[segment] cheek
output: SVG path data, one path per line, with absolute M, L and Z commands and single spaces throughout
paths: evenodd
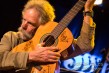
M 27 30 L 30 34 L 33 33 L 34 34 L 36 30 L 34 27 L 28 27 L 28 30 Z

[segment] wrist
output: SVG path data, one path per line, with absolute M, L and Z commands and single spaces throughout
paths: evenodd
M 92 8 L 85 8 L 84 11 L 93 11 Z
M 83 16 L 88 16 L 93 17 L 94 13 L 93 14 L 93 10 L 86 10 L 88 11 L 84 10 L 83 12 Z

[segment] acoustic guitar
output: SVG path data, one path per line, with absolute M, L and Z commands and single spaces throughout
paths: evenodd
M 44 25 L 40 25 L 40 26 L 37 30 L 33 38 L 30 40 L 21 44 L 20 44 L 13 49 L 12 52 L 28 52 L 33 51 L 35 46 L 40 43 L 43 42 L 45 42 L 45 45 L 43 46 L 53 46 L 51 45 L 59 47 L 61 50 L 58 52 L 61 53 L 72 45 L 74 39 L 72 33 L 67 27 L 68 25 L 71 21 L 82 8 L 84 5 L 86 1 L 84 0 L 79 0 L 71 9 L 64 17 L 59 23 L 55 22 L 48 22 L 48 23 Z M 29 73 L 54 73 L 56 67 L 56 63 L 50 64 L 52 63 L 48 63 L 44 64 L 40 64 L 37 68 L 37 66 L 32 66 L 31 72 Z M 69 55 L 65 54 L 64 53 L 64 57 L 66 57 Z

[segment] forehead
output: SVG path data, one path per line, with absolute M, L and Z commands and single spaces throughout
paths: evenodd
M 36 9 L 32 8 L 33 9 L 28 9 L 24 11 L 23 12 L 23 16 L 29 16 L 34 18 L 35 17 L 39 17 L 40 15 L 40 14 Z

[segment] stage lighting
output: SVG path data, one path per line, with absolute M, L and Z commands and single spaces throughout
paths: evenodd
M 104 0 L 96 0 L 94 4 L 97 5 L 101 5 L 103 1 Z

